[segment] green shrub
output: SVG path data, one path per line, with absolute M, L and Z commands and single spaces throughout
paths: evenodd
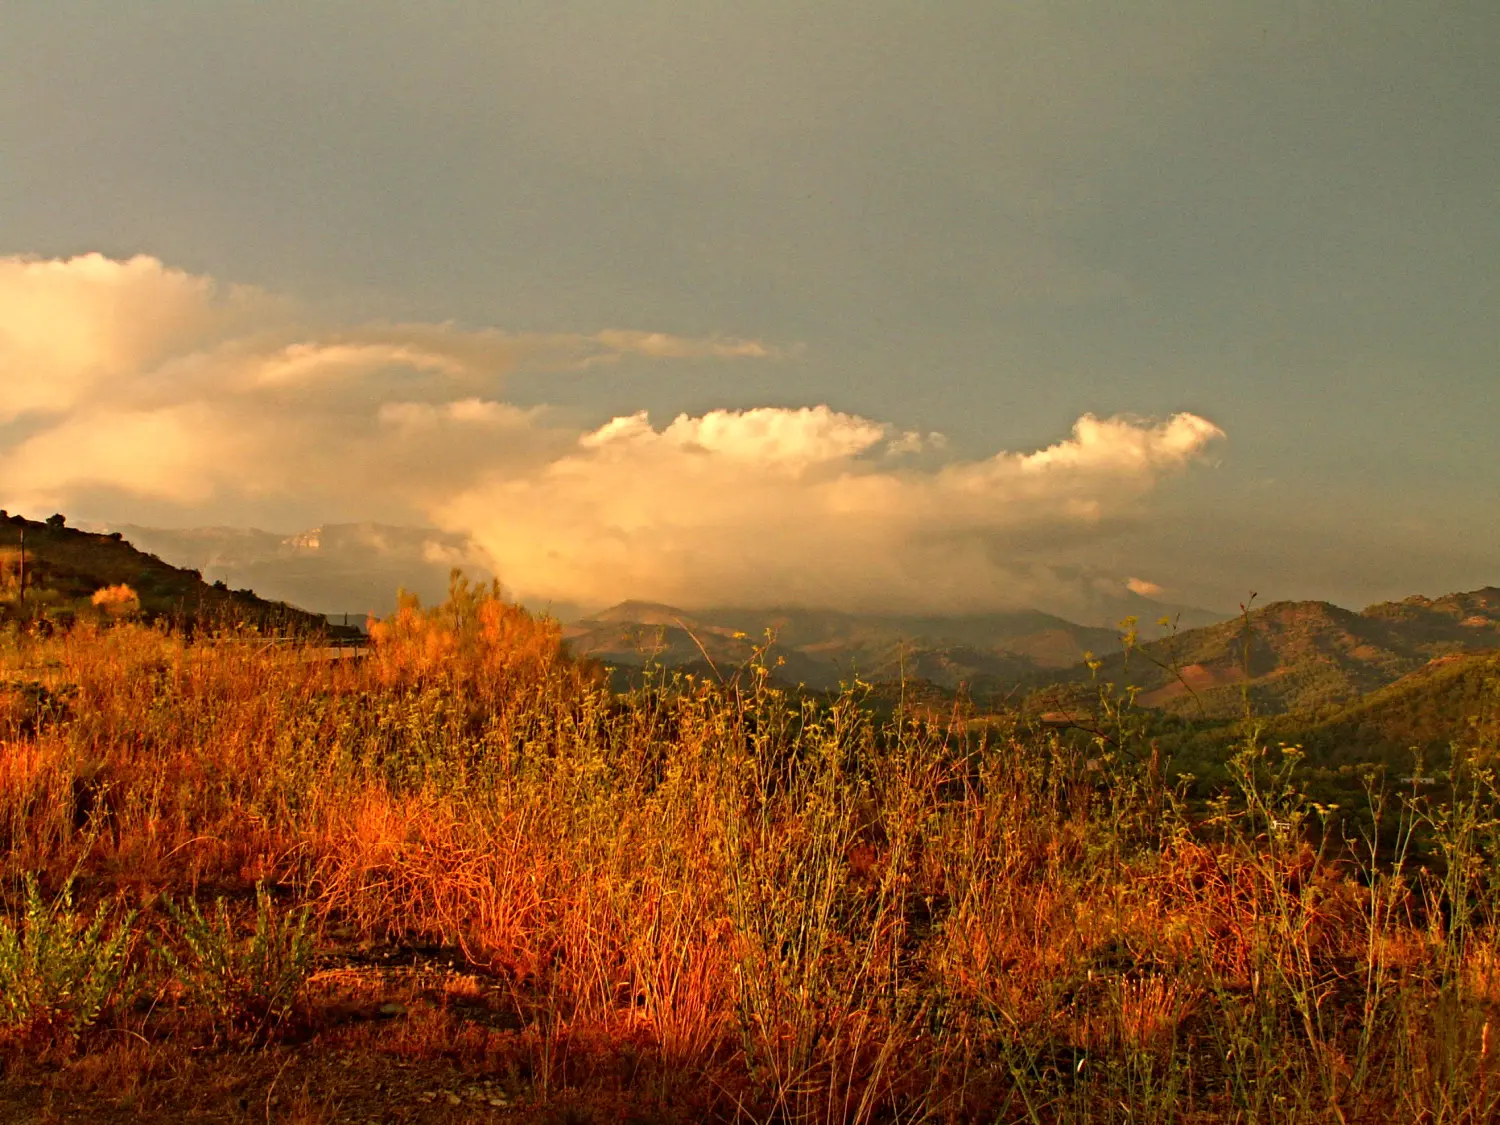
M 275 1035 L 298 1013 L 304 988 L 314 961 L 315 937 L 310 931 L 311 913 L 307 908 L 279 912 L 265 884 L 257 884 L 255 929 L 248 937 L 239 937 L 225 900 L 221 897 L 208 917 L 194 900 L 184 909 L 167 899 L 165 909 L 177 927 L 186 951 L 180 954 L 165 943 L 157 944 L 158 952 L 187 991 L 193 1006 L 210 1017 L 217 1037 L 259 1041 Z
M 71 881 L 51 903 L 42 896 L 34 876 L 25 878 L 24 905 L 18 920 L 0 918 L 0 1036 L 51 1039 L 74 1037 L 96 1023 L 104 1013 L 132 999 L 135 981 L 128 967 L 135 913 L 131 911 L 110 927 L 108 904 L 101 904 L 90 919 L 73 911 Z

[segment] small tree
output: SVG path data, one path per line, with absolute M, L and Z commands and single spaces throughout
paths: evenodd
M 55 513 L 44 521 L 49 527 L 56 528 L 62 528 L 66 526 L 66 517 L 61 513 Z

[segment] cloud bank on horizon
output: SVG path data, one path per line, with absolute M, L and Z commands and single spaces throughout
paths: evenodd
M 1149 515 L 1152 495 L 1165 479 L 1207 459 L 1224 432 L 1191 412 L 1160 420 L 1082 415 L 1067 436 L 1040 449 L 965 459 L 947 453 L 942 438 L 815 404 L 682 414 L 661 426 L 639 411 L 592 425 L 569 424 L 556 411 L 505 402 L 504 377 L 518 371 L 580 371 L 621 362 L 772 362 L 788 353 L 756 339 L 686 337 L 635 329 L 545 335 L 464 329 L 445 323 L 338 325 L 271 293 L 173 269 L 151 256 L 116 260 L 93 254 L 66 259 L 0 258 L 0 507 L 35 512 L 60 510 L 125 521 L 143 510 L 189 522 L 232 522 L 235 512 L 319 512 L 326 519 L 419 520 L 468 535 L 509 588 L 526 599 L 596 606 L 631 596 L 686 605 L 797 603 L 856 609 L 971 610 L 1065 603 L 1085 584 L 1160 593 L 1152 581 L 1091 570 L 1089 547 Z

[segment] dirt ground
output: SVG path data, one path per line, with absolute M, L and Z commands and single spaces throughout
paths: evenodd
M 624 1026 L 606 1041 L 580 1042 L 564 1033 L 544 1035 L 539 1014 L 523 1015 L 527 1003 L 503 983 L 451 968 L 442 962 L 416 961 L 406 964 L 350 964 L 315 976 L 307 1026 L 273 1044 L 209 1045 L 201 1035 L 174 1036 L 169 1019 L 143 1018 L 140 1031 L 122 1029 L 95 1036 L 83 1049 L 65 1057 L 13 1053 L 0 1063 L 0 1124 L 84 1123 L 102 1125 L 147 1122 L 260 1122 L 266 1125 L 394 1125 L 398 1123 L 519 1122 L 564 1125 L 698 1121 L 710 1110 L 700 1090 L 685 1090 Z

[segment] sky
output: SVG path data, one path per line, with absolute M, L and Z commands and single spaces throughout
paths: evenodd
M 1246 598 L 1320 597 L 1347 605 L 1500 583 L 1500 8 L 1491 3 L 1048 3 L 516 2 L 17 0 L 0 14 L 0 507 L 107 523 L 252 525 L 290 532 L 329 521 L 376 520 L 465 532 L 519 595 L 591 606 L 639 596 L 686 605 L 778 602 L 946 611 L 1069 603 L 1115 587 L 1227 611 Z

